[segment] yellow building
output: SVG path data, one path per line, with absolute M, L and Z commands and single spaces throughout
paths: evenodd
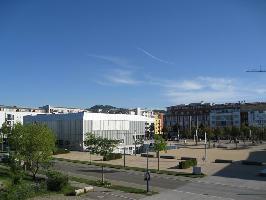
M 159 114 L 155 114 L 155 118 L 154 131 L 155 134 L 162 134 L 163 122 L 163 114 L 161 113 L 157 113 Z

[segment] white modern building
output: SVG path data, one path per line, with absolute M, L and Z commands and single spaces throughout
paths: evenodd
M 127 154 L 132 154 L 136 148 L 134 144 L 135 140 L 140 140 L 144 138 L 148 124 L 154 123 L 154 118 L 150 118 L 142 116 L 135 115 L 117 114 L 93 113 L 83 112 L 78 113 L 58 114 L 51 114 L 31 116 L 24 116 L 24 123 L 40 123 L 45 124 L 54 131 L 56 135 L 58 144 L 59 146 L 73 150 L 79 150 L 84 151 L 86 148 L 83 143 L 87 133 L 92 133 L 98 136 L 106 138 L 119 140 L 121 141 L 118 147 L 115 151 L 122 153 L 125 147 Z

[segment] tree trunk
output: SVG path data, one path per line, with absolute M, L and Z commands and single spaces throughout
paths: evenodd
M 104 170 L 103 159 L 102 162 L 102 184 L 104 184 Z

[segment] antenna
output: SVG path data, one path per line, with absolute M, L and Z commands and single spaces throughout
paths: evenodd
M 247 72 L 266 72 L 266 70 L 263 69 L 261 65 L 260 65 L 259 69 L 251 69 L 245 71 Z

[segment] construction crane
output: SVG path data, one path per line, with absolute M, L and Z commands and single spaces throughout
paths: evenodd
M 251 69 L 245 71 L 247 72 L 266 72 L 266 70 L 262 69 L 262 67 L 261 65 L 259 69 Z

